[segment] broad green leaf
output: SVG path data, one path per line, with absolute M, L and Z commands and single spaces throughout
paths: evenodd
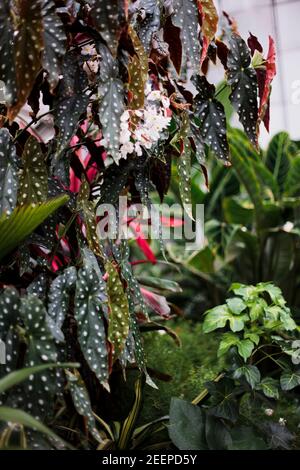
M 119 150 L 120 119 L 124 109 L 124 89 L 123 84 L 118 75 L 118 63 L 112 56 L 107 48 L 102 43 L 99 47 L 99 51 L 102 59 L 101 62 L 101 68 L 99 86 L 100 103 L 99 106 L 99 117 L 102 127 L 103 135 L 106 141 L 105 147 L 109 156 L 117 163 L 120 159 Z M 110 161 L 107 159 L 106 164 Z
M 197 406 L 187 402 L 178 398 L 172 398 L 170 408 L 170 422 L 168 430 L 170 438 L 175 446 L 180 450 L 203 450 L 207 449 L 205 434 L 205 416 L 203 410 Z
M 258 334 L 250 331 L 249 332 L 245 332 L 244 334 L 244 338 L 247 339 L 247 338 L 251 340 L 255 345 L 257 345 L 259 344 L 260 338 Z
M 293 157 L 290 162 L 289 170 L 286 176 L 285 180 L 284 193 L 288 196 L 300 195 L 300 154 L 297 154 L 299 155 Z
M 138 278 L 139 282 L 147 286 L 153 287 L 158 289 L 160 290 L 164 290 L 175 293 L 176 292 L 182 292 L 182 288 L 180 286 L 177 282 L 171 280 L 147 276 L 142 276 Z
M 230 298 L 226 300 L 226 302 L 230 310 L 233 314 L 238 315 L 246 309 L 246 305 L 243 301 L 242 299 L 236 297 L 234 298 Z
M 222 339 L 219 345 L 218 351 L 218 355 L 219 357 L 227 353 L 228 351 L 231 347 L 236 345 L 240 340 L 240 338 L 236 335 L 232 333 L 228 332 L 229 333 L 225 333 L 222 337 Z
M 244 426 L 239 426 L 233 428 L 230 433 L 232 439 L 232 443 L 228 450 L 267 450 L 267 446 L 265 442 L 261 437 L 256 434 L 258 433 L 250 427 Z
M 41 56 L 43 49 L 43 27 L 41 9 L 41 5 L 39 1 L 31 2 L 27 0 L 19 0 L 17 6 L 17 13 L 18 23 L 17 32 L 14 36 L 14 43 L 15 65 L 17 93 L 17 99 L 8 110 L 8 115 L 10 122 L 14 119 L 26 101 L 31 91 L 37 76 L 41 69 Z
M 243 339 L 242 341 L 241 339 L 237 345 L 239 355 L 243 358 L 245 362 L 246 362 L 249 357 L 250 357 L 252 352 L 254 348 L 254 346 L 253 342 L 249 339 Z
M 191 151 L 189 139 L 189 135 L 190 131 L 188 114 L 183 112 L 182 119 L 182 126 L 180 130 L 179 137 L 180 151 L 180 155 L 178 159 L 177 168 L 179 179 L 179 190 L 181 199 L 185 210 L 189 217 L 193 219 L 191 204 L 192 204 L 191 197 L 190 174 L 191 176 Z
M 203 325 L 203 332 L 206 333 L 213 331 L 218 328 L 223 328 L 226 324 L 229 318 L 230 318 L 230 314 L 227 305 L 221 305 L 207 311 L 206 314 Z
M 17 200 L 18 178 L 18 171 L 16 150 L 11 140 L 9 132 L 5 127 L 0 130 L 0 214 L 5 213 L 10 214 L 15 207 Z
M 29 235 L 48 217 L 57 209 L 68 201 L 68 196 L 64 195 L 47 201 L 38 205 L 26 205 L 21 207 L 17 207 L 10 216 L 4 215 L 0 218 L 0 259 L 9 253 L 15 248 L 19 246 L 22 241 Z
M 103 441 L 100 434 L 96 427 L 95 419 L 93 413 L 88 393 L 84 383 L 78 371 L 76 371 L 73 373 L 67 370 L 66 373 L 71 394 L 74 405 L 78 413 L 82 416 L 86 418 L 88 424 L 88 428 L 93 437 L 100 443 Z
M 280 378 L 280 383 L 282 390 L 286 391 L 291 390 L 296 387 L 300 385 L 300 370 L 295 371 L 287 370 L 282 373 L 282 374 Z
M 254 321 L 255 321 L 262 317 L 264 313 L 264 310 L 267 306 L 267 304 L 264 299 L 263 299 L 258 298 L 254 300 L 249 307 L 249 315 L 251 320 Z
M 250 65 L 251 61 L 250 52 L 244 40 L 238 35 L 234 33 L 229 41 L 230 47 L 227 63 L 228 67 L 228 83 L 230 84 L 232 91 L 230 99 L 239 116 L 240 121 L 243 126 L 246 133 L 252 143 L 256 146 L 257 144 L 257 127 L 258 113 L 257 90 L 257 78 L 255 70 Z
M 118 272 L 111 262 L 106 262 L 105 269 L 108 275 L 107 286 L 107 290 L 109 310 L 109 316 L 108 339 L 112 345 L 113 349 L 113 355 L 115 360 L 118 358 L 124 348 L 129 331 L 129 324 L 130 318 L 128 300 L 123 288 Z
M 243 314 L 238 316 L 230 315 L 229 320 L 230 329 L 234 332 L 237 332 L 243 330 L 245 324 L 249 319 L 248 315 Z
M 108 388 L 107 380 L 108 378 L 108 362 L 103 312 L 103 305 L 106 301 L 105 288 L 102 278 L 97 273 L 89 261 L 85 257 L 83 266 L 78 272 L 75 297 L 75 306 L 74 315 L 77 323 L 78 333 L 78 339 L 84 356 L 89 366 L 103 385 Z
M 225 378 L 218 382 L 208 382 L 206 385 L 209 392 L 211 396 L 211 405 L 210 412 L 213 416 L 226 419 L 232 422 L 236 422 L 238 418 L 238 402 L 235 396 L 240 393 L 239 388 L 235 386 L 234 381 Z
M 4 98 L 6 102 L 10 104 L 14 103 L 17 98 L 18 91 L 16 82 L 14 50 L 13 46 L 14 40 L 14 36 L 13 17 L 11 7 L 11 0 L 4 0 L 0 2 L 0 80 L 4 82 Z
M 239 197 L 228 197 L 223 200 L 223 206 L 224 216 L 226 221 L 231 224 L 237 224 L 245 226 L 252 224 L 253 220 L 253 205 L 247 201 L 241 201 Z
M 279 399 L 279 391 L 278 389 L 279 385 L 278 380 L 276 380 L 270 377 L 265 377 L 256 388 L 263 391 L 264 395 L 270 398 Z
M 58 83 L 61 72 L 62 62 L 66 49 L 66 42 L 67 40 L 62 21 L 56 13 L 55 2 L 52 0 L 42 0 L 43 33 L 44 49 L 42 59 L 43 66 L 48 73 L 48 80 L 52 91 Z
M 173 25 L 181 29 L 181 39 L 184 52 L 186 56 L 189 60 L 193 71 L 198 71 L 200 64 L 200 49 L 198 25 L 199 25 L 198 18 L 198 11 L 196 3 L 192 0 L 174 0 L 173 5 L 173 12 L 172 21 Z
M 214 85 L 209 84 L 205 76 L 195 75 L 192 80 L 198 92 L 194 100 L 195 116 L 200 120 L 200 132 L 203 140 L 211 149 L 215 153 L 217 157 L 228 163 L 229 157 L 229 150 L 226 132 L 226 119 L 223 105 L 219 101 L 214 98 L 215 93 L 215 89 Z
M 242 377 L 244 377 L 251 387 L 253 389 L 258 385 L 261 379 L 260 371 L 259 370 L 256 366 L 250 365 L 245 365 L 236 369 L 233 373 L 233 378 L 238 379 Z
M 23 368 L 10 373 L 0 380 L 0 394 L 15 386 L 22 382 L 31 376 L 31 375 L 39 373 L 49 369 L 58 368 L 70 368 L 79 367 L 79 363 L 48 363 L 26 368 Z
M 22 157 L 23 163 L 23 168 L 19 183 L 19 192 L 18 197 L 20 206 L 28 204 L 38 204 L 45 201 L 47 199 L 48 189 L 48 179 L 47 168 L 44 160 L 44 156 L 41 150 L 39 142 L 34 137 L 30 136 L 25 145 Z

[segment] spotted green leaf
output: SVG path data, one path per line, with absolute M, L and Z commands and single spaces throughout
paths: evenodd
M 19 205 L 22 206 L 26 204 L 37 204 L 43 202 L 47 199 L 48 187 L 48 181 L 47 168 L 44 161 L 44 156 L 41 150 L 40 144 L 38 142 L 32 135 L 27 141 L 25 145 L 22 157 L 23 163 L 23 168 L 19 183 Z
M 26 336 L 28 343 L 24 363 L 24 367 L 30 367 L 45 363 L 53 363 L 57 362 L 57 352 L 54 340 L 47 322 L 47 313 L 43 303 L 37 296 L 28 294 L 30 295 L 21 299 L 21 315 L 25 326 Z M 26 397 L 24 404 L 26 410 L 32 412 L 35 417 L 41 417 L 48 413 L 51 406 L 51 402 L 57 390 L 56 372 L 50 369 L 46 369 L 41 375 L 31 375 L 28 380 L 24 382 L 23 386 Z
M 43 67 L 48 71 L 48 80 L 52 91 L 58 83 L 61 72 L 62 61 L 66 48 L 66 37 L 63 24 L 61 20 L 56 13 L 55 4 L 53 0 L 42 0 L 43 33 L 44 47 L 42 58 Z
M 144 104 L 144 90 L 146 81 L 148 77 L 148 57 L 143 47 L 135 30 L 131 27 L 129 27 L 129 34 L 134 47 L 135 53 L 128 66 L 129 80 L 130 104 L 130 109 L 139 109 L 143 108 Z
M 17 29 L 14 35 L 15 73 L 16 71 L 17 97 L 17 101 L 8 108 L 8 118 L 12 121 L 25 103 L 32 89 L 37 75 L 41 69 L 41 56 L 43 49 L 43 27 L 41 9 L 41 3 L 38 1 L 30 2 L 27 0 L 19 0 L 17 4 Z
M 89 0 L 89 3 L 92 7 L 90 14 L 90 16 L 95 26 L 99 31 L 102 37 L 106 42 L 111 51 L 114 56 L 116 55 L 119 39 L 125 20 L 124 0 L 111 0 L 108 2 L 105 0 Z
M 191 190 L 190 180 L 191 170 L 191 152 L 189 138 L 190 130 L 189 123 L 189 119 L 187 113 L 184 113 L 182 117 L 182 125 L 179 136 L 180 154 L 178 161 L 177 167 L 179 179 L 179 190 L 181 199 L 185 210 L 190 218 L 193 219 L 192 211 Z
M 257 91 L 258 89 L 255 69 L 250 66 L 251 62 L 250 52 L 244 40 L 238 34 L 233 34 L 230 40 L 230 48 L 227 61 L 228 69 L 228 82 L 231 87 L 230 101 L 238 113 L 240 122 L 243 126 L 246 133 L 252 143 L 256 146 L 257 144 L 257 131 L 258 109 Z
M 227 162 L 229 158 L 229 148 L 226 133 L 226 119 L 223 105 L 214 97 L 215 93 L 215 86 L 208 83 L 206 77 L 197 75 L 193 77 L 193 82 L 197 89 L 198 93 L 195 98 L 194 102 L 195 116 L 200 120 L 200 133 L 204 142 L 210 146 L 211 150 L 215 153 L 217 157 Z
M 107 285 L 107 290 L 109 310 L 109 318 L 108 339 L 113 347 L 113 355 L 114 359 L 117 359 L 125 347 L 125 342 L 128 336 L 129 330 L 129 319 L 130 321 L 128 300 L 123 288 L 118 272 L 111 262 L 106 262 L 105 268 L 108 276 Z
M 59 158 L 61 153 L 69 142 L 77 127 L 81 114 L 85 112 L 89 101 L 89 97 L 85 90 L 88 84 L 87 76 L 83 69 L 76 52 L 72 51 L 65 54 L 62 73 L 63 77 L 59 85 L 56 99 L 54 103 L 54 109 L 53 113 L 54 117 L 54 124 L 59 128 L 59 133 L 57 143 L 56 158 Z
M 77 324 L 78 332 L 78 339 L 85 358 L 89 366 L 103 385 L 107 387 L 108 371 L 108 363 L 105 331 L 102 305 L 106 302 L 105 287 L 104 283 L 88 260 L 85 257 L 83 266 L 78 272 L 75 297 L 75 308 L 74 313 Z
M 99 90 L 100 99 L 99 110 L 99 117 L 102 127 L 103 135 L 106 141 L 105 147 L 109 156 L 117 163 L 119 159 L 119 154 L 120 120 L 124 107 L 124 90 L 122 81 L 118 77 L 118 63 L 112 56 L 106 46 L 100 45 L 99 50 L 101 58 L 101 64 Z M 110 162 L 110 160 L 106 160 L 106 164 Z
M 172 21 L 173 25 L 181 29 L 181 38 L 184 52 L 190 62 L 192 70 L 197 71 L 200 65 L 200 53 L 199 32 L 198 11 L 196 3 L 194 0 L 174 0 L 173 5 L 174 13 L 173 11 Z
M 14 42 L 14 33 L 12 12 L 10 8 L 11 0 L 4 0 L 0 2 L 0 80 L 4 82 L 4 98 L 7 103 L 11 104 L 16 101 L 18 91 L 17 88 L 15 72 L 15 64 L 13 44 Z
M 15 207 L 17 200 L 18 178 L 18 174 L 17 157 L 15 147 L 13 144 L 8 130 L 3 127 L 0 131 L 0 214 L 5 213 L 10 214 Z
M 76 409 L 79 414 L 87 419 L 88 428 L 92 436 L 100 443 L 103 441 L 96 427 L 95 420 L 91 406 L 90 399 L 87 390 L 83 381 L 78 371 L 72 373 L 67 369 L 66 373 L 71 394 L 74 405 Z
M 56 277 L 51 284 L 49 291 L 48 302 L 48 324 L 54 337 L 59 341 L 64 341 L 64 336 L 62 332 L 62 326 L 68 310 L 70 298 L 70 294 L 76 283 L 77 274 L 75 266 L 72 266 L 68 268 L 61 274 Z
M 88 243 L 90 248 L 95 254 L 101 258 L 103 257 L 103 255 L 100 244 L 99 239 L 97 235 L 96 216 L 94 205 L 89 199 L 88 200 L 90 191 L 88 182 L 83 180 L 78 197 L 78 208 L 82 211 L 85 225 L 86 229 L 86 235 Z

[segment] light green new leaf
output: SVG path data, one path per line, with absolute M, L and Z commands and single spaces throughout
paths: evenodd
M 245 362 L 250 357 L 252 352 L 254 348 L 254 344 L 253 343 L 250 339 L 243 339 L 242 341 L 241 339 L 237 345 L 239 355 L 243 358 Z
M 231 299 L 227 299 L 226 302 L 230 310 L 233 314 L 238 315 L 243 311 L 246 309 L 246 304 L 239 298 L 229 298 Z
M 232 333 L 228 332 L 230 333 L 225 333 L 222 337 L 222 339 L 219 346 L 218 353 L 218 357 L 219 357 L 227 353 L 230 348 L 235 345 L 240 341 L 240 338 L 236 335 Z
M 0 219 L 0 259 L 2 258 L 18 246 L 28 236 L 50 215 L 61 206 L 68 201 L 68 196 L 64 195 L 49 200 L 38 205 L 26 205 L 21 207 L 17 207 L 12 213 L 11 215 L 3 215 Z

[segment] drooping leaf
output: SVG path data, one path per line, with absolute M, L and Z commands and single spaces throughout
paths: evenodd
M 79 209 L 82 210 L 83 214 L 86 231 L 86 235 L 88 243 L 90 248 L 95 254 L 101 258 L 103 257 L 103 255 L 99 240 L 97 233 L 96 220 L 96 215 L 94 206 L 92 202 L 88 200 L 90 191 L 88 181 L 83 181 L 81 186 L 79 195 L 77 200 Z
M 207 443 L 210 450 L 224 450 L 228 448 L 232 444 L 232 440 L 229 432 L 227 428 L 223 422 L 219 419 L 207 413 L 206 415 L 205 430 L 205 434 Z
M 100 443 L 103 442 L 99 432 L 96 427 L 95 418 L 94 418 L 88 393 L 84 383 L 80 375 L 77 371 L 73 373 L 68 370 L 67 369 L 66 374 L 71 394 L 74 405 L 78 413 L 82 416 L 86 418 L 89 430 L 93 437 Z
M 190 186 L 191 164 L 191 152 L 189 138 L 190 131 L 188 114 L 183 112 L 182 119 L 182 126 L 180 130 L 179 139 L 180 151 L 180 155 L 178 159 L 177 169 L 179 178 L 179 190 L 182 203 L 186 212 L 191 219 L 193 219 L 192 210 L 191 191 Z
M 148 58 L 136 32 L 132 27 L 129 27 L 129 34 L 135 50 L 135 54 L 129 63 L 128 67 L 129 81 L 129 89 L 130 109 L 136 110 L 143 108 L 144 104 L 144 94 L 145 84 L 148 77 Z
M 113 347 L 113 352 L 114 360 L 118 358 L 124 348 L 129 331 L 129 309 L 128 300 L 123 288 L 118 272 L 111 262 L 106 262 L 105 268 L 108 275 L 107 288 L 109 311 L 109 318 L 108 339 Z
M 181 450 L 203 450 L 207 449 L 207 445 L 205 437 L 205 418 L 203 410 L 197 406 L 178 398 L 172 398 L 170 408 L 170 422 L 168 430 L 170 438 L 176 447 Z
M 275 44 L 273 38 L 269 35 L 269 49 L 267 57 L 265 66 L 266 66 L 264 86 L 262 92 L 260 99 L 259 111 L 258 112 L 259 121 L 263 121 L 268 132 L 269 131 L 270 109 L 270 101 L 271 85 L 273 80 L 276 75 L 276 57 Z
M 194 100 L 195 115 L 200 120 L 200 132 L 205 143 L 210 146 L 211 150 L 215 153 L 217 157 L 227 162 L 229 158 L 229 150 L 226 133 L 226 120 L 224 108 L 220 102 L 214 98 L 215 90 L 214 85 L 209 84 L 207 80 L 204 76 L 197 76 L 199 75 L 193 77 L 193 81 L 197 89 L 198 93 Z
M 217 31 L 218 24 L 218 20 L 219 20 L 216 8 L 214 4 L 213 0 L 198 0 L 198 6 L 199 10 L 202 21 L 202 27 L 201 31 L 203 36 L 203 41 L 201 55 L 201 64 L 202 64 L 207 55 L 208 47 L 210 43 L 214 37 Z
M 244 40 L 238 34 L 232 34 L 230 41 L 230 49 L 228 55 L 228 59 L 227 63 L 228 67 L 228 82 L 232 90 L 230 97 L 231 102 L 238 113 L 240 122 L 243 126 L 246 133 L 253 145 L 257 146 L 257 128 L 258 114 L 257 91 L 257 79 L 255 70 L 250 65 L 251 59 L 249 50 Z
M 292 371 L 285 370 L 282 374 L 280 378 L 280 383 L 282 390 L 288 391 L 300 385 L 300 370 Z
M 0 79 L 4 84 L 4 99 L 10 105 L 16 101 L 18 92 L 17 87 L 15 71 L 14 45 L 14 33 L 12 13 L 10 8 L 11 0 L 4 0 L 0 2 Z
M 99 89 L 100 100 L 99 109 L 99 117 L 102 127 L 103 135 L 106 141 L 105 147 L 108 154 L 117 164 L 119 160 L 120 126 L 120 120 L 124 107 L 124 91 L 123 84 L 118 75 L 118 65 L 116 61 L 105 46 L 100 45 L 99 50 L 101 57 L 101 65 Z M 106 165 L 110 160 L 105 159 Z
M 125 20 L 125 5 L 123 0 L 112 0 L 108 2 L 105 0 L 89 0 L 89 3 L 92 7 L 90 14 L 91 19 L 105 41 L 114 56 L 116 55 L 119 39 Z
M 137 18 L 135 27 L 139 37 L 147 53 L 149 54 L 151 48 L 152 42 L 152 37 L 154 33 L 160 29 L 160 17 L 161 13 L 160 6 L 160 2 L 156 0 L 142 0 L 138 2 L 138 9 L 136 14 Z
M 48 189 L 48 181 L 47 168 L 44 161 L 44 157 L 38 142 L 34 137 L 30 136 L 25 145 L 22 157 L 23 163 L 23 169 L 19 183 L 19 193 L 18 197 L 20 206 L 28 204 L 38 204 L 43 202 L 47 199 Z
M 48 80 L 52 91 L 58 83 L 61 72 L 62 62 L 66 49 L 66 37 L 63 24 L 61 20 L 56 13 L 55 4 L 53 0 L 42 0 L 43 33 L 44 49 L 42 59 L 43 66 L 48 73 Z
M 21 313 L 25 326 L 26 334 L 28 341 L 28 345 L 25 357 L 24 366 L 29 367 L 41 364 L 46 362 L 53 363 L 57 362 L 57 351 L 53 337 L 47 323 L 47 314 L 43 302 L 37 297 L 33 295 L 28 295 L 27 297 L 23 297 L 21 301 Z M 23 384 L 26 397 L 24 404 L 26 411 L 32 411 L 35 416 L 44 416 L 51 408 L 51 401 L 57 391 L 56 373 L 51 369 L 46 369 L 42 375 L 38 374 L 31 375 L 27 381 Z
M 10 214 L 15 207 L 17 200 L 18 178 L 18 171 L 16 150 L 13 144 L 8 130 L 3 127 L 0 131 L 0 214 L 5 213 Z
M 65 55 L 62 72 L 63 78 L 60 83 L 58 88 L 56 100 L 54 102 L 54 110 L 53 112 L 55 125 L 58 127 L 59 131 L 57 142 L 56 158 L 58 158 L 68 143 L 75 132 L 81 114 L 85 112 L 90 98 L 85 90 L 88 84 L 87 76 L 83 69 L 80 59 L 74 51 L 70 51 Z
M 59 341 L 63 341 L 65 339 L 61 329 L 68 310 L 70 297 L 70 292 L 75 286 L 77 275 L 75 266 L 72 266 L 68 268 L 60 275 L 55 278 L 50 286 L 48 300 L 48 324 L 54 337 Z
M 261 381 L 257 387 L 258 390 L 262 390 L 265 396 L 269 397 L 270 398 L 279 399 L 279 393 L 278 389 L 279 383 L 278 385 L 278 380 L 276 380 L 271 377 L 266 377 Z
M 51 214 L 61 206 L 68 201 L 68 196 L 64 195 L 47 201 L 36 206 L 30 205 L 23 206 L 14 210 L 10 216 L 4 215 L 0 218 L 0 259 L 2 258 L 16 247 L 29 235 Z
M 43 27 L 41 9 L 41 5 L 40 1 L 30 2 L 27 0 L 19 0 L 17 13 L 19 17 L 17 32 L 14 37 L 15 70 L 16 74 L 17 98 L 16 102 L 8 108 L 8 117 L 11 122 L 25 103 L 31 91 L 37 76 L 41 68 L 41 54 L 43 50 Z
M 185 55 L 190 61 L 192 70 L 194 71 L 198 70 L 200 63 L 200 52 L 199 33 L 198 29 L 199 25 L 198 11 L 196 3 L 194 0 L 173 0 L 173 7 L 174 10 L 172 18 L 173 25 L 181 29 L 181 39 Z
M 77 324 L 78 332 L 78 339 L 85 358 L 89 366 L 103 385 L 107 388 L 108 366 L 105 327 L 104 329 L 103 305 L 106 301 L 105 288 L 102 278 L 99 277 L 90 262 L 85 257 L 83 266 L 78 272 L 75 297 L 75 309 L 74 313 Z

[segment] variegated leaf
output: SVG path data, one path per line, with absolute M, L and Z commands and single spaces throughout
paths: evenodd
M 13 16 L 10 8 L 11 4 L 11 0 L 2 0 L 0 3 L 0 78 L 4 83 L 4 98 L 7 103 L 11 104 L 15 102 L 17 98 L 18 89 L 17 88 L 15 70 L 14 45 L 14 37 Z
M 89 0 L 89 3 L 92 7 L 90 14 L 93 22 L 110 49 L 113 55 L 116 55 L 120 35 L 125 22 L 125 4 L 124 0 L 111 0 L 108 2 L 105 0 Z

